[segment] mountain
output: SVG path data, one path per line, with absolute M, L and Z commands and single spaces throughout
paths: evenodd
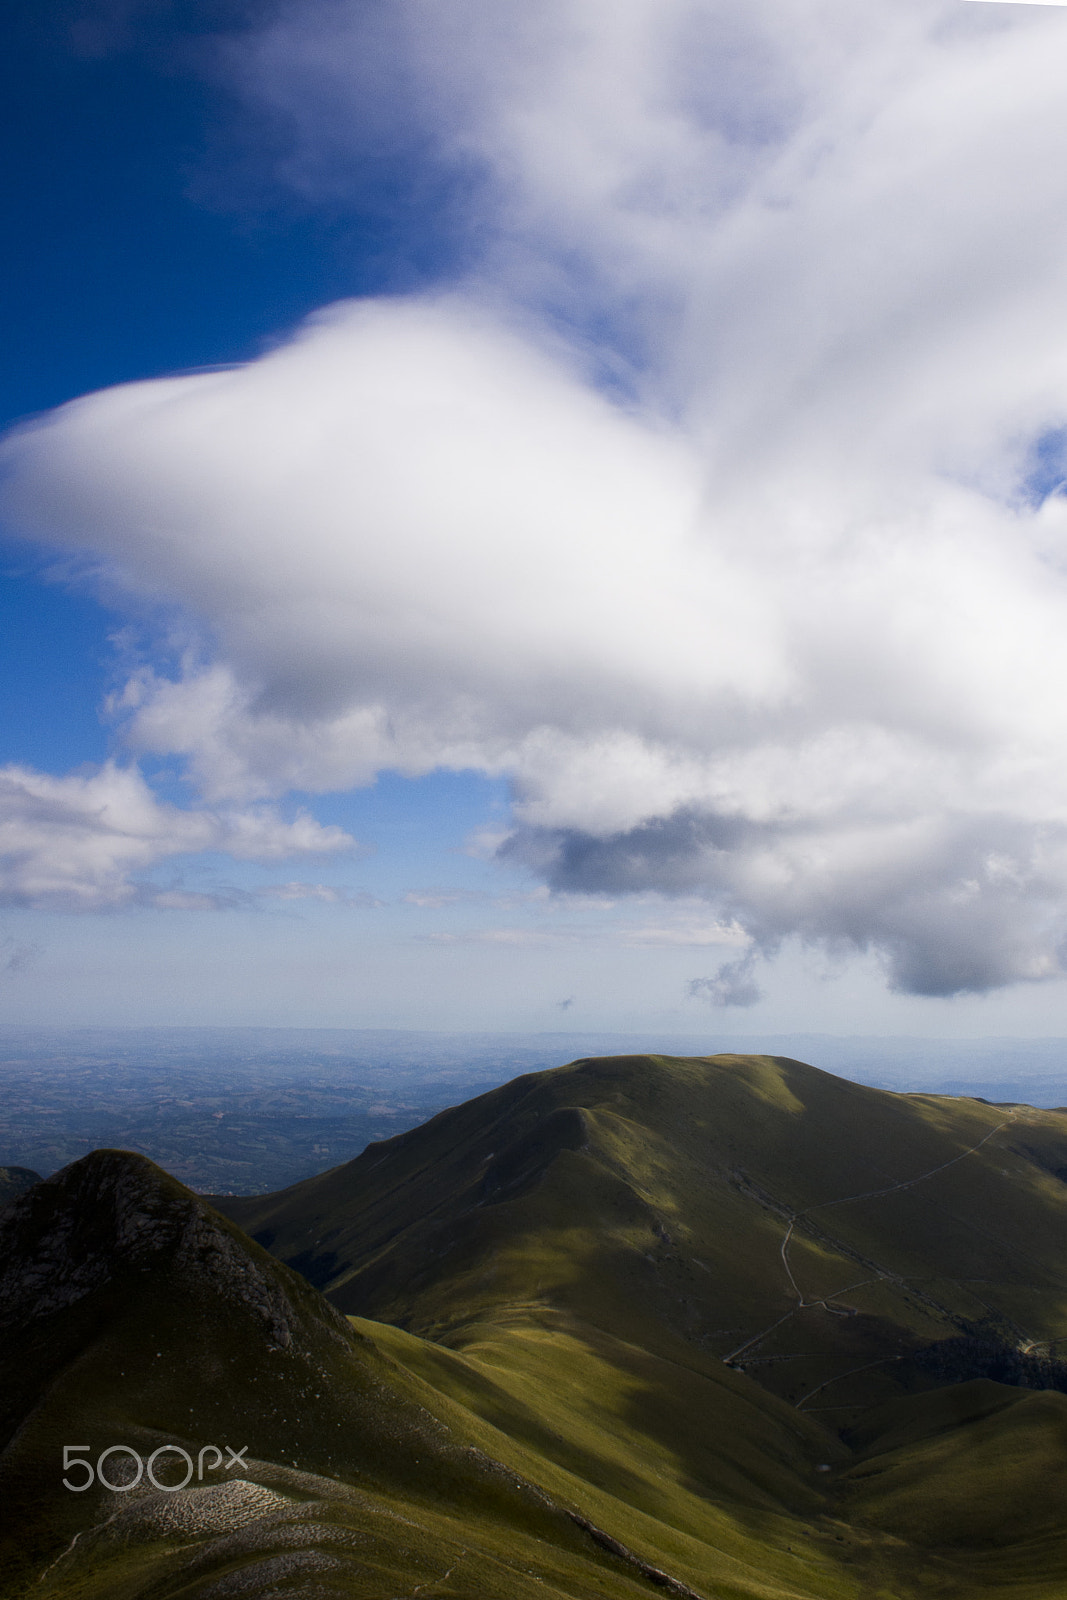
M 139 1156 L 99 1151 L 31 1189 L 0 1215 L 0 1378 L 4 1395 L 0 1487 L 9 1516 L 5 1594 L 84 1600 L 223 1600 L 291 1595 L 503 1600 L 674 1595 L 683 1600 L 1058 1600 L 1067 1587 L 1067 1366 L 1067 1113 L 867 1089 L 781 1057 L 592 1059 L 515 1080 L 275 1196 L 204 1202 Z M 246 1448 L 240 1466 L 216 1466 L 180 1492 L 124 1485 L 120 1474 L 160 1446 Z M 92 1463 L 111 1445 L 112 1488 L 63 1489 L 63 1446 Z
M 5 1206 L 35 1184 L 40 1181 L 40 1174 L 28 1168 L 17 1166 L 0 1166 L 0 1210 Z
M 873 1403 L 951 1378 L 1037 1374 L 1045 1387 L 1061 1375 L 1049 1343 L 1066 1333 L 1067 1113 L 870 1089 L 786 1059 L 723 1057 L 709 1059 L 605 1058 L 521 1078 L 366 1151 L 353 1162 L 272 1196 L 218 1202 L 255 1238 L 317 1285 L 342 1310 L 394 1324 L 443 1344 L 465 1347 L 480 1325 L 540 1304 L 646 1346 L 700 1352 L 743 1371 L 806 1412 L 831 1408 L 846 1421 Z
M 398 1364 L 350 1324 L 297 1274 L 275 1261 L 225 1219 L 141 1156 L 100 1150 L 32 1189 L 0 1218 L 0 1394 L 0 1489 L 4 1504 L 3 1594 L 117 1600 L 127 1596 L 374 1595 L 426 1592 L 461 1570 L 461 1593 L 591 1596 L 643 1594 L 642 1562 L 570 1506 L 558 1502 L 481 1448 L 492 1432 Z M 186 1470 L 183 1450 L 195 1475 L 187 1488 L 170 1492 Z M 152 1469 L 161 1487 L 153 1488 L 144 1464 L 158 1450 Z
M 971 1594 L 1024 1581 L 1035 1596 L 1067 1582 L 1067 1535 L 1060 1529 L 1067 1447 L 1067 1258 L 1067 1113 L 865 1088 L 784 1058 L 594 1059 L 515 1080 L 279 1195 L 222 1203 L 247 1231 L 310 1279 L 381 1346 L 506 1433 L 645 1518 L 715 1550 L 688 1556 L 687 1581 L 805 1589 L 817 1551 L 824 1591 L 908 1593 L 931 1582 Z M 746 1540 L 754 1528 L 763 1565 Z

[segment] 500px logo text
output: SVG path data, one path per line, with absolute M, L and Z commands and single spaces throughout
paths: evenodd
M 65 1476 L 62 1481 L 65 1487 L 72 1492 L 84 1492 L 96 1482 L 114 1492 L 127 1492 L 137 1487 L 145 1476 L 153 1487 L 164 1492 L 175 1492 L 186 1487 L 195 1475 L 198 1482 L 204 1481 L 205 1458 L 213 1455 L 214 1459 L 206 1464 L 206 1471 L 229 1470 L 247 1465 L 243 1459 L 248 1446 L 235 1450 L 228 1446 L 223 1447 L 229 1458 L 223 1466 L 223 1451 L 217 1445 L 205 1445 L 198 1453 L 195 1466 L 191 1455 L 182 1448 L 171 1444 L 161 1445 L 145 1459 L 129 1445 L 117 1444 L 102 1449 L 94 1464 L 90 1458 L 91 1446 L 63 1446 L 63 1468 L 66 1473 L 78 1467 L 84 1474 L 84 1481 L 73 1481 Z M 186 1465 L 185 1475 L 179 1483 L 160 1482 L 155 1471 L 157 1459 L 168 1456 L 182 1457 Z M 113 1481 L 105 1471 L 105 1464 L 111 1456 L 130 1458 L 137 1469 L 132 1477 L 123 1476 L 123 1482 Z

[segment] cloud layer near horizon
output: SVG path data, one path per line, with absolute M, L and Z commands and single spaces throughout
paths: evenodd
M 282 177 L 313 201 L 344 193 L 367 142 L 463 174 L 473 266 L 449 292 L 336 306 L 249 367 L 116 389 L 67 406 L 6 444 L 10 526 L 102 565 L 110 585 L 178 607 L 201 624 L 203 642 L 175 675 L 138 674 L 123 697 L 130 750 L 184 755 L 208 804 L 228 806 L 368 782 L 384 766 L 417 775 L 446 765 L 514 776 L 517 828 L 501 848 L 562 891 L 698 893 L 767 953 L 788 937 L 883 954 L 894 987 L 935 995 L 1058 974 L 1067 930 L 1066 502 L 1055 490 L 1067 470 L 1067 104 L 1061 92 L 1067 18 L 955 3 L 730 5 L 701 0 L 431 6 L 406 0 L 370 26 L 367 8 L 334 0 L 285 8 L 268 30 L 232 45 L 228 67 L 242 94 L 290 130 Z M 706 984 L 712 1001 L 749 1004 L 757 992 L 744 956 Z

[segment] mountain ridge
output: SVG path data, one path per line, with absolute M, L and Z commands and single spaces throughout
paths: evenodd
M 314 1282 L 344 1310 L 449 1340 L 479 1300 L 503 1305 L 508 1290 L 458 1292 L 462 1260 L 477 1277 L 486 1251 L 511 1252 L 517 1230 L 532 1227 L 536 1187 L 566 1205 L 567 1171 L 582 1189 L 581 1204 L 598 1206 L 599 1239 L 611 1236 L 626 1250 L 630 1280 L 640 1279 L 642 1258 L 658 1269 L 642 1292 L 659 1294 L 661 1311 L 681 1339 L 750 1368 L 775 1352 L 771 1325 L 816 1326 L 827 1352 L 865 1349 L 862 1332 L 892 1340 L 901 1359 L 948 1338 L 1015 1346 L 1020 1301 L 1064 1285 L 1057 1256 L 1067 1215 L 1067 1188 L 1057 1174 L 1067 1163 L 1067 1115 L 922 1095 L 900 1095 L 849 1083 L 787 1058 L 623 1059 L 586 1061 L 513 1081 L 372 1149 L 346 1165 L 273 1196 L 218 1201 L 221 1209 Z M 573 1226 L 569 1245 L 557 1251 L 557 1276 L 582 1251 L 586 1286 L 606 1265 Z M 979 1255 L 1004 1278 L 991 1302 L 962 1286 Z M 1044 1322 L 1032 1330 L 1033 1361 L 1051 1360 L 1043 1346 L 1061 1329 Z M 510 1236 L 498 1239 L 486 1213 L 508 1205 Z M 610 1326 L 632 1323 L 635 1311 L 614 1293 Z M 724 1296 L 746 1316 L 733 1330 L 720 1326 Z M 756 1255 L 751 1273 L 731 1257 L 731 1236 Z M 532 1290 L 521 1262 L 511 1290 L 521 1299 Z M 999 1241 L 987 1222 L 1006 1214 L 1012 1236 Z M 903 1259 L 899 1237 L 905 1228 L 922 1267 Z M 1035 1284 L 1020 1285 L 1020 1257 L 1029 1257 Z M 539 1223 L 540 1235 L 566 1232 L 559 1218 Z M 671 1298 L 692 1307 L 690 1322 L 664 1303 Z M 909 1384 L 924 1381 L 909 1367 Z
M 8 1514 L 0 1561 L 9 1593 L 111 1595 L 170 1592 L 168 1539 L 179 1536 L 195 1553 L 181 1568 L 180 1593 L 213 1593 L 220 1574 L 232 1569 L 254 1584 L 275 1582 L 266 1546 L 283 1545 L 300 1573 L 349 1594 L 353 1580 L 396 1584 L 405 1570 L 421 1570 L 442 1538 L 474 1546 L 470 1558 L 490 1567 L 515 1546 L 529 1560 L 540 1541 L 550 1552 L 545 1573 L 562 1562 L 571 1593 L 592 1593 L 604 1561 L 640 1569 L 642 1557 L 592 1539 L 578 1508 L 563 1505 L 486 1451 L 475 1423 L 394 1361 L 305 1282 L 145 1158 L 125 1152 L 99 1151 L 35 1187 L 0 1218 L 0 1251 L 5 1262 L 3 1372 L 6 1401 L 0 1481 Z M 155 1451 L 196 1461 L 242 1443 L 240 1477 L 178 1490 L 127 1488 L 120 1474 Z M 401 1521 L 420 1549 L 404 1567 L 389 1536 L 370 1567 L 350 1560 L 365 1523 L 394 1519 L 403 1506 Z M 91 1458 L 118 1447 L 106 1489 L 95 1483 L 83 1494 L 61 1488 L 71 1436 L 91 1441 L 75 1449 Z M 307 1507 L 319 1507 L 310 1536 Z M 688 1587 L 663 1574 L 680 1596 Z
M 21 1524 L 9 1562 L 13 1594 L 125 1600 L 223 1600 L 224 1596 L 424 1595 L 460 1600 L 627 1597 L 665 1590 L 687 1600 L 1053 1600 L 1067 1587 L 1067 1536 L 1059 1530 L 1067 1479 L 1067 1400 L 1057 1348 L 1066 1333 L 1067 1114 L 868 1089 L 783 1057 L 595 1057 L 509 1082 L 275 1196 L 205 1201 L 138 1156 L 100 1151 L 38 1185 L 0 1215 L 13 1333 L 0 1360 L 23 1401 L 0 1462 L 0 1487 Z M 60 1495 L 57 1466 L 72 1429 L 98 1449 L 245 1444 L 247 1473 L 168 1494 Z

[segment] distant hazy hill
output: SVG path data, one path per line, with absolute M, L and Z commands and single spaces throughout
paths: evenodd
M 4 1207 L 35 1184 L 40 1181 L 40 1174 L 26 1167 L 14 1166 L 2 1166 L 0 1170 L 0 1208 Z
M 11 1531 L 7 1592 L 50 1600 L 223 1600 L 290 1595 L 502 1600 L 672 1594 L 714 1600 L 902 1600 L 923 1596 L 1058 1600 L 1067 1589 L 1067 1368 L 1067 1113 L 870 1090 L 787 1059 L 739 1057 L 594 1059 L 517 1079 L 277 1196 L 220 1202 L 229 1222 L 142 1158 L 101 1151 L 28 1192 L 0 1217 L 2 1379 L 10 1396 L 0 1480 Z M 128 1446 L 248 1444 L 246 1476 L 180 1491 L 62 1490 L 62 1445 Z

